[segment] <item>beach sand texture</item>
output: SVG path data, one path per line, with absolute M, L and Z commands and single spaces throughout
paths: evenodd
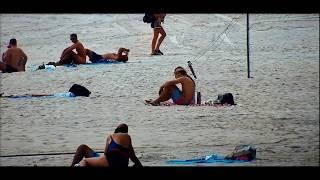
M 152 32 L 150 25 L 142 22 L 143 14 L 0 14 L 1 43 L 1 54 L 5 51 L 9 39 L 15 37 L 29 58 L 26 72 L 0 74 L 1 82 L 1 91 L 4 95 L 34 93 L 48 93 L 65 92 L 75 83 L 85 86 L 92 92 L 91 97 L 63 98 L 42 98 L 0 99 L 1 116 L 0 147 L 0 155 L 66 152 L 74 152 L 79 144 L 85 144 L 97 150 L 103 150 L 106 137 L 120 123 L 127 123 L 137 156 L 144 166 L 168 166 L 165 161 L 173 159 L 190 159 L 215 153 L 228 155 L 238 144 L 250 144 L 257 148 L 257 161 L 245 164 L 200 164 L 210 166 L 319 166 L 319 14 L 250 14 L 250 33 L 252 78 L 247 79 L 246 33 L 246 14 L 167 14 L 164 25 L 167 35 L 160 49 L 166 55 L 160 56 L 150 56 Z M 198 78 L 195 83 L 202 94 L 202 100 L 214 100 L 219 93 L 233 93 L 237 107 L 195 107 L 181 106 L 157 107 L 144 105 L 143 99 L 156 98 L 159 86 L 165 81 L 174 78 L 173 71 L 176 66 L 187 67 L 188 59 L 192 62 Z M 125 64 L 80 65 L 76 67 L 59 67 L 54 71 L 34 71 L 42 62 L 57 61 L 63 49 L 72 44 L 69 39 L 70 33 L 77 33 L 80 41 L 88 48 L 98 53 L 116 52 L 119 47 L 130 48 L 129 62 Z M 73 156 L 69 155 L 0 158 L 0 166 L 70 166 Z M 232 21 L 233 17 L 236 22 L 228 28 L 225 34 L 221 34 Z

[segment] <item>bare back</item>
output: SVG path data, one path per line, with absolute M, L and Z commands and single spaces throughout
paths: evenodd
M 104 54 L 101 56 L 105 59 L 109 59 L 118 60 L 118 55 L 115 53 L 106 53 L 108 54 Z
M 108 141 L 107 139 L 109 145 L 111 143 L 111 139 L 110 136 L 111 136 L 114 141 L 118 144 L 124 147 L 129 148 L 131 143 L 131 139 L 129 135 L 126 133 L 115 133 L 111 135 L 110 135 L 108 139 Z
M 76 44 L 76 47 L 75 47 L 77 54 L 79 57 L 80 58 L 76 59 L 82 63 L 85 63 L 86 61 L 86 52 L 84 47 L 82 43 L 78 41 Z
M 21 48 L 13 47 L 11 47 L 4 53 L 3 58 L 3 62 L 4 62 L 8 65 L 9 65 L 13 68 L 14 68 L 18 71 L 25 71 L 25 65 L 27 61 L 27 57 L 26 55 Z
M 180 81 L 182 86 L 182 90 L 183 96 L 187 102 L 189 102 L 194 98 L 195 90 L 195 85 L 193 80 L 187 76 L 183 76 L 179 78 L 179 82 Z

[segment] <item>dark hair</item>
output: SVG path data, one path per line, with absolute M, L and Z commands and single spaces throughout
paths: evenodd
M 128 126 L 125 124 L 122 124 L 118 125 L 119 126 L 115 129 L 114 133 L 128 133 Z
M 91 93 L 88 89 L 82 86 L 77 84 L 73 84 L 71 88 L 70 87 L 69 92 L 71 92 L 76 96 L 84 96 L 89 97 L 89 96 Z
M 14 45 L 18 44 L 17 43 L 17 40 L 15 38 L 11 38 L 13 39 L 10 39 L 9 44 Z
M 74 33 L 69 36 L 71 37 L 73 37 L 77 38 L 77 34 Z
M 189 76 L 184 68 L 180 66 L 176 67 L 174 71 L 178 70 L 176 69 L 182 69 L 178 71 L 179 73 L 190 78 L 193 82 L 195 86 L 195 83 L 193 79 L 191 79 L 193 78 Z
M 177 67 L 176 67 L 174 71 L 178 70 L 176 69 L 183 69 L 178 71 L 183 75 L 187 75 L 187 73 L 185 69 L 183 67 L 179 66 Z

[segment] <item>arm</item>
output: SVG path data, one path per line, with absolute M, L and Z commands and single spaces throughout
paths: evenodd
M 136 156 L 134 150 L 132 146 L 131 139 L 130 140 L 129 153 L 129 157 L 134 163 L 134 165 L 132 166 L 137 167 L 143 167 L 141 163 L 137 157 Z
M 9 52 L 8 54 L 8 50 L 7 52 L 3 53 L 2 57 L 2 61 L 6 63 L 8 63 L 8 59 L 11 59 L 9 58 L 10 54 Z
M 21 59 L 18 61 L 17 65 L 21 71 L 22 70 L 25 71 L 25 67 L 28 57 L 27 56 L 21 48 L 20 50 L 21 54 Z
M 72 50 L 77 48 L 78 44 L 79 43 L 76 43 L 72 45 L 64 50 L 60 58 L 63 59 L 64 56 L 72 51 Z
M 165 87 L 178 84 L 181 83 L 182 85 L 183 81 L 183 77 L 180 77 L 180 78 L 173 80 L 165 82 L 161 87 Z
M 175 80 L 165 82 L 164 84 L 160 86 L 158 94 L 160 95 L 163 90 L 163 88 L 164 88 L 168 86 L 175 85 L 175 84 L 182 83 L 182 81 L 180 78 Z
M 164 19 L 166 15 L 166 13 L 162 13 L 158 14 L 154 14 L 154 16 L 156 19 L 157 20 L 160 22 L 164 22 Z
M 28 57 L 27 56 L 22 49 L 20 49 L 23 59 L 24 61 L 25 59 L 25 63 L 27 61 Z
M 106 143 L 104 152 L 105 156 L 108 151 L 108 147 L 110 139 L 110 136 L 112 135 L 109 135 L 106 140 Z

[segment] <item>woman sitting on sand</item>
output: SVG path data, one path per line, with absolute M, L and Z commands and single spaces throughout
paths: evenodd
M 83 166 L 116 167 L 128 167 L 129 162 L 129 158 L 134 162 L 134 166 L 142 167 L 142 165 L 136 156 L 134 150 L 132 146 L 131 138 L 128 134 L 128 126 L 125 124 L 120 124 L 115 130 L 113 134 L 112 134 L 107 137 L 106 144 L 104 152 L 101 156 L 86 145 L 81 145 L 78 147 L 73 159 L 71 166 Z

